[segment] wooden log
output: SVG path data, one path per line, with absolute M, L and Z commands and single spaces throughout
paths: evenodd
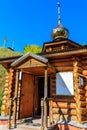
M 8 83 L 9 83 L 9 79 L 6 79 L 5 82 Z
M 79 94 L 84 95 L 85 94 L 85 90 L 82 88 L 84 87 L 80 88 L 76 88 L 74 89 L 76 94 Z
M 60 66 L 68 67 L 66 66 L 72 67 L 73 65 L 72 61 L 68 61 L 70 62 L 61 62 L 63 63 L 59 62 L 61 63 L 55 62 L 52 64 L 56 66 L 58 67 L 62 67 Z
M 6 107 L 4 104 L 3 104 L 1 108 L 2 111 L 5 111 Z
M 77 117 L 75 116 L 65 115 L 61 115 L 53 114 L 53 120 L 59 121 L 59 120 L 63 121 L 67 120 L 65 121 L 72 121 L 70 120 L 77 121 Z
M 1 98 L 4 100 L 8 99 L 7 98 L 5 95 Z
M 85 97 L 86 96 L 82 95 L 75 93 L 75 100 L 84 101 L 85 101 Z
M 87 98 L 87 90 L 85 93 L 85 97 Z
M 87 92 L 87 86 L 86 86 L 84 88 Z
M 77 108 L 76 110 L 79 116 L 82 116 L 83 114 L 83 116 L 87 115 L 87 108 Z
M 58 114 L 71 115 L 76 115 L 76 109 L 63 109 L 53 108 L 52 112 L 53 110 L 53 114 Z
M 73 69 L 73 67 L 66 66 L 68 67 L 56 67 L 57 70 L 62 72 L 65 71 L 72 71 Z
M 3 94 L 6 96 L 7 94 L 8 96 L 8 91 L 5 90 Z
M 1 114 L 2 116 L 6 116 L 5 111 L 2 110 Z
M 81 101 L 81 103 L 78 99 L 76 102 L 76 106 L 79 107 L 86 107 L 86 101 Z
M 87 70 L 83 70 L 82 73 L 83 75 L 87 76 Z
M 5 87 L 8 87 L 9 85 L 9 83 L 5 83 Z
M 76 104 L 74 103 L 69 103 L 71 104 L 67 103 L 63 103 L 65 102 L 61 103 L 53 102 L 53 108 L 70 108 L 75 109 L 76 108 Z
M 79 74 L 78 73 L 74 73 L 73 75 L 77 80 L 79 78 Z M 74 78 L 74 80 L 75 80 L 75 79 Z
M 83 121 L 87 121 L 87 116 L 82 116 L 80 115 L 77 117 L 80 124 L 81 122 L 81 125 Z
M 77 72 L 79 68 L 77 67 L 76 66 L 73 70 L 75 74 Z
M 79 83 L 79 78 L 76 78 L 75 76 L 74 81 L 74 82 Z
M 50 63 L 64 63 L 64 61 L 67 62 L 73 62 L 73 59 L 69 58 L 68 59 L 66 58 L 67 59 L 63 58 L 65 59 L 62 58 L 60 59 L 52 59 L 51 58 Z
M 82 69 L 87 70 L 87 65 L 82 67 L 84 68 Z
M 6 104 L 6 100 L 2 100 L 2 104 L 5 105 Z

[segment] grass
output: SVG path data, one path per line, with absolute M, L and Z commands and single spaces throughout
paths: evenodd
M 6 70 L 1 64 L 0 66 L 0 116 L 1 114 L 1 110 L 2 100 L 4 88 L 5 80 L 5 76 Z

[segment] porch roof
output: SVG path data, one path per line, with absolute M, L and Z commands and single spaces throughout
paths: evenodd
M 38 61 L 43 63 L 46 64 L 48 63 L 48 59 L 42 56 L 35 54 L 33 54 L 29 52 L 28 53 L 19 58 L 11 64 L 12 67 L 16 67 L 20 65 L 18 64 L 21 64 L 26 60 L 24 59 L 31 58 L 38 60 Z

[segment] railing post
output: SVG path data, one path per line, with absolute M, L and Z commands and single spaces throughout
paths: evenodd
M 19 82 L 18 84 L 19 80 L 18 77 L 19 79 L 19 73 L 17 69 L 16 73 L 16 77 L 15 90 L 15 97 L 16 97 L 14 101 L 14 112 L 13 116 L 14 128 L 16 128 L 16 118 L 17 110 L 17 106 L 18 94 L 18 88 Z
M 11 97 L 10 101 L 9 114 L 8 125 L 8 129 L 12 128 L 11 127 L 11 116 L 12 104 L 12 99 Z
M 44 99 L 42 97 L 41 102 L 41 130 L 44 130 Z

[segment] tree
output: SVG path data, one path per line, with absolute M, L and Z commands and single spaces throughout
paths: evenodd
M 26 45 L 24 48 L 24 54 L 28 53 L 26 52 L 37 53 L 41 53 L 42 49 L 42 47 L 41 46 L 33 45 Z

